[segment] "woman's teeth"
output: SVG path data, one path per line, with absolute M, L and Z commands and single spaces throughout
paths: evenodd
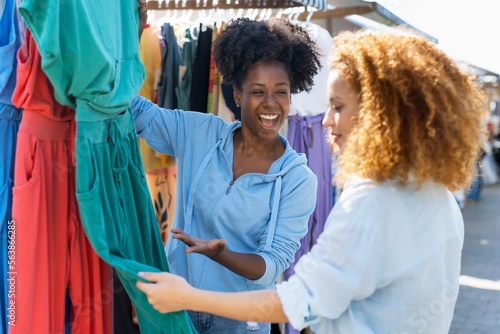
M 270 115 L 262 114 L 258 116 L 265 119 L 273 120 L 277 118 L 279 116 L 277 115 Z

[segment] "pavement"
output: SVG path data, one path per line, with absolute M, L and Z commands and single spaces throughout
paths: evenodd
M 500 182 L 494 185 L 484 186 L 478 201 L 466 204 L 462 211 L 465 225 L 465 234 L 460 281 L 460 290 L 451 327 L 449 334 L 500 334 Z

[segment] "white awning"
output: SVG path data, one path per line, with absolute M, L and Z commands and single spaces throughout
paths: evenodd
M 321 11 L 325 11 L 328 9 L 328 5 L 327 0 L 295 0 L 293 1 L 301 4 L 305 6 L 310 6 L 315 8 Z

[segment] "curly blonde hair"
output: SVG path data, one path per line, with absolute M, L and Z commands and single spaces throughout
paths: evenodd
M 451 191 L 466 188 L 473 177 L 482 137 L 483 100 L 480 90 L 474 85 L 471 77 L 461 71 L 455 63 L 433 44 L 420 37 L 387 33 L 371 33 L 367 31 L 358 31 L 357 33 L 345 32 L 335 38 L 329 61 L 330 69 L 337 70 L 357 94 L 360 105 L 360 109 L 340 160 L 340 168 L 337 180 L 341 185 L 352 173 L 381 182 L 391 179 L 398 180 L 400 184 L 405 185 L 411 175 L 418 185 L 431 179 L 446 186 Z

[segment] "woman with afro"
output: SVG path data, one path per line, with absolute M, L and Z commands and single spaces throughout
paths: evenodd
M 158 284 L 136 283 L 148 296 L 151 304 L 162 313 L 182 309 L 205 311 L 233 319 L 272 322 L 290 322 L 297 330 L 310 326 L 316 334 L 421 333 L 448 334 L 459 289 L 458 281 L 464 230 L 461 212 L 451 191 L 467 187 L 472 177 L 481 139 L 483 106 L 481 95 L 468 76 L 460 71 L 456 64 L 434 45 L 421 38 L 402 34 L 362 32 L 341 34 L 334 39 L 334 48 L 330 57 L 330 76 L 328 86 L 329 109 L 322 124 L 329 128 L 332 142 L 340 147 L 340 172 L 338 180 L 345 186 L 329 217 L 322 234 L 311 251 L 300 259 L 291 278 L 274 289 L 234 294 L 200 290 L 187 284 L 183 278 L 166 273 L 142 273 L 143 277 Z
M 281 19 L 258 22 L 247 19 L 238 19 L 229 23 L 214 44 L 214 60 L 222 75 L 223 81 L 233 86 L 235 103 L 241 107 L 241 122 L 227 123 L 214 115 L 195 112 L 162 109 L 142 97 L 135 98 L 131 105 L 138 134 L 156 151 L 175 156 L 178 168 L 177 185 L 177 199 L 172 232 L 166 246 L 167 258 L 171 272 L 181 276 L 196 288 L 221 292 L 242 292 L 272 288 L 280 275 L 291 263 L 307 230 L 307 221 L 315 206 L 317 181 L 315 176 L 307 166 L 305 156 L 294 151 L 279 131 L 289 112 L 292 94 L 311 89 L 313 78 L 319 69 L 319 52 L 305 29 Z M 213 315 L 209 313 L 190 312 L 190 316 L 197 330 L 204 333 L 270 333 L 270 324 L 235 321 Z

